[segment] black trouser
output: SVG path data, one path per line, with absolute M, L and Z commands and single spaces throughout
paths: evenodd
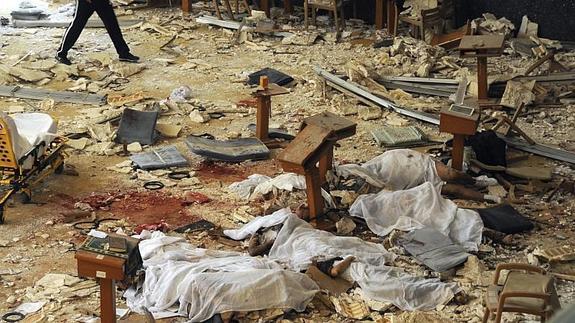
M 117 53 L 121 56 L 127 55 L 130 51 L 128 46 L 123 38 L 117 19 L 112 6 L 108 0 L 92 0 L 89 2 L 86 0 L 76 0 L 76 11 L 72 22 L 66 31 L 63 38 L 62 42 L 58 51 L 58 55 L 65 56 L 78 39 L 89 18 L 90 18 L 95 11 L 103 22 L 106 29 L 116 49 Z

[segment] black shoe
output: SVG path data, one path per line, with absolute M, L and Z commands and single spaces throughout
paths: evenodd
M 130 53 L 126 54 L 128 55 L 124 55 L 120 56 L 119 60 L 125 62 L 137 63 L 138 62 L 140 58 Z
M 70 65 L 73 63 L 66 57 L 68 56 L 63 56 L 58 54 L 58 55 L 55 56 L 55 59 L 59 62 L 66 65 Z

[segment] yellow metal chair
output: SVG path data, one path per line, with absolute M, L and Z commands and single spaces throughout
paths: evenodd
M 9 116 L 0 113 L 0 224 L 4 222 L 5 205 L 9 198 L 16 193 L 23 193 L 25 200 L 31 200 L 31 188 L 36 184 L 47 176 L 53 173 L 62 173 L 64 166 L 64 158 L 62 150 L 64 146 L 65 138 L 61 137 L 56 137 L 48 143 L 41 141 L 32 147 L 28 151 L 22 152 L 21 156 L 17 156 L 15 144 L 18 140 L 24 140 L 26 139 L 16 137 L 20 136 L 12 121 Z

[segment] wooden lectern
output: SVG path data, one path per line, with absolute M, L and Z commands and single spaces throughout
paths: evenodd
M 459 47 L 459 53 L 462 58 L 477 58 L 477 73 L 478 95 L 478 100 L 480 105 L 488 103 L 487 68 L 487 57 L 496 57 L 502 55 L 503 51 L 504 35 L 480 35 L 478 36 L 464 36 L 461 41 Z
M 316 164 L 327 156 L 332 149 L 335 138 L 332 130 L 311 124 L 305 127 L 295 138 L 277 157 L 284 171 L 297 173 L 305 176 L 306 182 L 306 190 L 308 205 L 310 213 L 310 222 L 315 225 L 318 216 L 322 215 L 324 210 L 324 203 L 321 194 L 321 188 L 320 171 Z
M 286 89 L 273 83 L 270 84 L 267 76 L 261 76 L 259 88 L 252 94 L 257 100 L 256 125 L 256 137 L 264 143 L 269 148 L 276 148 L 281 145 L 276 141 L 269 138 L 269 121 L 271 114 L 271 97 L 273 96 L 286 94 L 290 92 Z
M 98 282 L 100 286 L 100 316 L 101 322 L 116 322 L 116 281 L 123 281 L 128 277 L 133 276 L 140 267 L 142 262 L 138 247 L 139 240 L 129 237 L 112 234 L 108 234 L 108 237 L 102 239 L 89 236 L 76 253 L 75 257 L 77 261 L 78 273 L 79 277 L 95 278 Z M 114 251 L 110 251 L 108 242 L 111 237 L 118 239 L 125 239 L 126 243 L 125 252 Z
M 357 124 L 347 119 L 334 114 L 330 112 L 324 112 L 304 119 L 302 125 L 302 129 L 309 125 L 315 125 L 332 131 L 333 138 L 337 141 L 353 136 L 356 132 L 356 128 Z M 334 152 L 333 151 L 333 144 L 325 155 L 323 155 L 319 162 L 320 183 L 323 184 L 326 180 L 326 174 L 328 170 L 332 169 Z
M 477 129 L 480 114 L 478 108 L 455 104 L 448 108 L 443 108 L 440 113 L 440 131 L 453 134 L 452 167 L 458 170 L 462 170 L 463 166 L 463 159 L 465 136 L 475 134 Z

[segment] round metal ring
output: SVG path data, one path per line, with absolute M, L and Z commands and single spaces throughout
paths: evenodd
M 102 219 L 96 219 L 92 221 L 83 221 L 77 222 L 72 225 L 75 229 L 83 231 L 83 232 L 87 233 L 92 229 L 93 229 L 97 230 L 99 227 L 101 223 L 108 221 L 116 221 L 119 219 L 115 218 L 104 218 Z
M 191 177 L 189 172 L 187 171 L 173 171 L 167 175 L 169 179 L 180 180 L 185 178 L 189 178 Z
M 223 113 L 219 112 L 212 112 L 207 114 L 209 115 L 211 119 L 219 119 L 225 116 Z
M 117 85 L 121 85 L 129 83 L 131 81 L 127 78 L 120 77 L 115 79 L 114 78 L 113 83 L 119 84 Z
M 164 188 L 164 184 L 162 182 L 158 181 L 147 181 L 149 182 L 145 182 L 143 186 L 147 189 L 150 190 L 158 190 Z
M 94 221 L 83 221 L 81 222 L 77 222 L 72 225 L 75 229 L 88 232 L 89 231 L 92 229 L 96 229 L 98 226 L 98 224 Z
M 7 312 L 9 313 L 5 313 L 2 317 L 2 320 L 8 322 L 17 322 L 23 320 L 25 317 L 25 315 L 21 313 L 17 312 Z
M 204 134 L 195 135 L 191 135 L 195 137 L 200 137 L 202 138 L 214 140 L 215 138 L 214 136 L 208 133 L 202 133 Z

